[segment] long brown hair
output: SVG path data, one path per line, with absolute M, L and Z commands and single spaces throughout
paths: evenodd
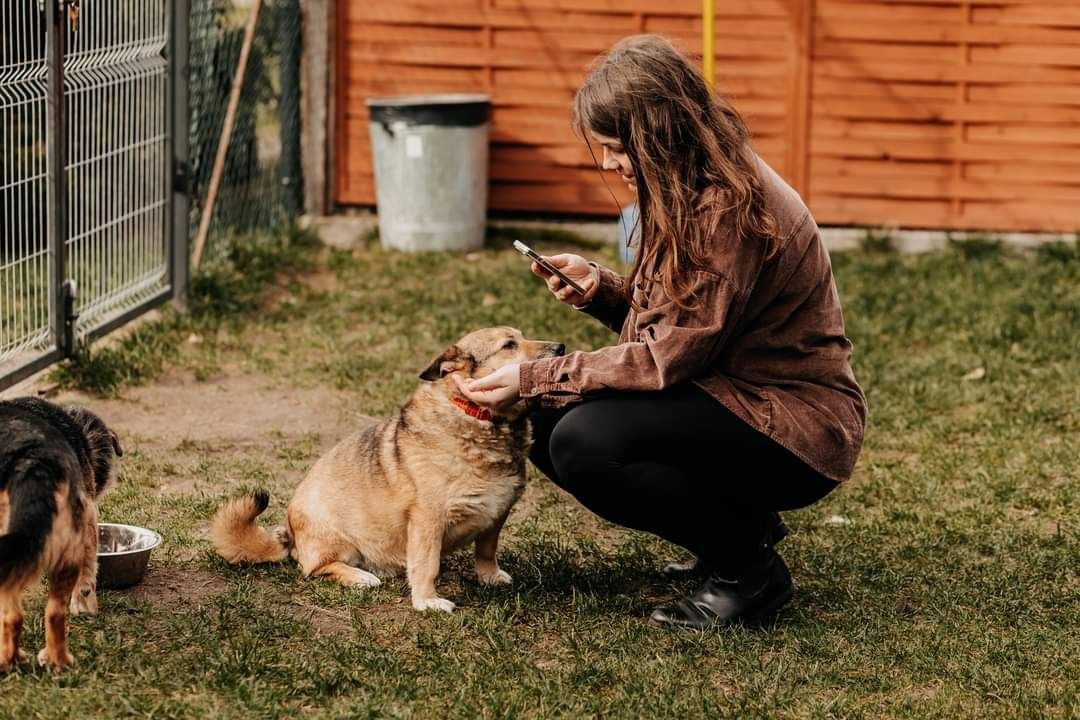
M 737 240 L 766 243 L 766 259 L 776 252 L 779 242 L 776 221 L 766 209 L 763 190 L 755 168 L 746 123 L 726 99 L 712 93 L 698 69 L 665 38 L 655 35 L 636 35 L 621 40 L 597 60 L 574 98 L 572 123 L 588 144 L 590 131 L 619 139 L 633 167 L 638 197 L 640 244 L 631 277 L 636 279 L 645 267 L 652 275 L 644 280 L 661 283 L 666 293 L 680 307 L 690 307 L 689 272 L 707 267 L 707 248 L 722 223 L 730 222 Z M 632 283 L 627 283 L 628 297 L 632 303 Z

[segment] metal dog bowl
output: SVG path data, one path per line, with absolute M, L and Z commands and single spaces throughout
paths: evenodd
M 145 574 L 151 551 L 163 542 L 159 534 L 151 530 L 135 526 L 109 523 L 99 523 L 98 528 L 99 539 L 97 580 L 99 588 L 119 589 L 129 587 L 139 583 Z

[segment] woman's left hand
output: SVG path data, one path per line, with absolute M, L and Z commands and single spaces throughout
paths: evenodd
M 478 379 L 464 380 L 457 374 L 451 375 L 462 394 L 467 398 L 477 404 L 491 408 L 499 408 L 511 405 L 520 399 L 519 372 L 520 365 L 516 363 L 502 367 L 490 374 Z

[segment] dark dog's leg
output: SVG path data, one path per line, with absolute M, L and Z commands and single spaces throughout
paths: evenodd
M 476 537 L 475 544 L 475 566 L 478 579 L 482 583 L 492 585 L 510 584 L 513 580 L 508 573 L 499 568 L 496 557 L 498 539 L 502 528 L 508 516 L 508 512 L 501 517 L 497 519 L 493 526 Z
M 95 615 L 98 611 L 98 603 L 96 591 L 96 581 L 98 566 L 97 554 L 98 550 L 98 522 L 96 506 L 93 502 L 88 502 L 86 508 L 87 514 L 83 532 L 83 536 L 86 555 L 81 567 L 78 579 L 70 600 L 70 613 L 75 614 L 86 613 Z
M 49 580 L 49 591 L 45 615 L 45 626 L 46 646 L 38 653 L 38 663 L 58 671 L 74 661 L 68 649 L 67 624 L 67 613 L 69 601 L 79 575 L 79 567 L 69 566 L 51 574 Z
M 21 605 L 21 593 L 22 589 L 21 583 L 16 587 L 0 590 L 0 673 L 10 671 L 16 662 L 23 658 L 23 654 L 20 648 L 20 639 L 23 622 L 23 611 Z
M 410 517 L 407 533 L 407 572 L 411 593 L 413 608 L 422 611 L 431 609 L 452 612 L 455 607 L 454 603 L 438 596 L 435 585 L 439 573 L 441 556 L 443 528 L 440 522 L 435 518 L 418 510 L 415 516 Z

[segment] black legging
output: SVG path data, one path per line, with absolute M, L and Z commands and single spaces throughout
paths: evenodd
M 805 507 L 824 497 L 837 483 L 817 473 L 790 452 L 744 422 L 697 386 L 688 382 L 659 392 L 614 394 L 558 410 L 538 410 L 533 413 L 535 441 L 530 458 L 539 469 L 596 514 L 619 525 L 646 531 L 686 548 L 719 570 L 737 574 L 750 568 L 758 559 L 770 512 Z

